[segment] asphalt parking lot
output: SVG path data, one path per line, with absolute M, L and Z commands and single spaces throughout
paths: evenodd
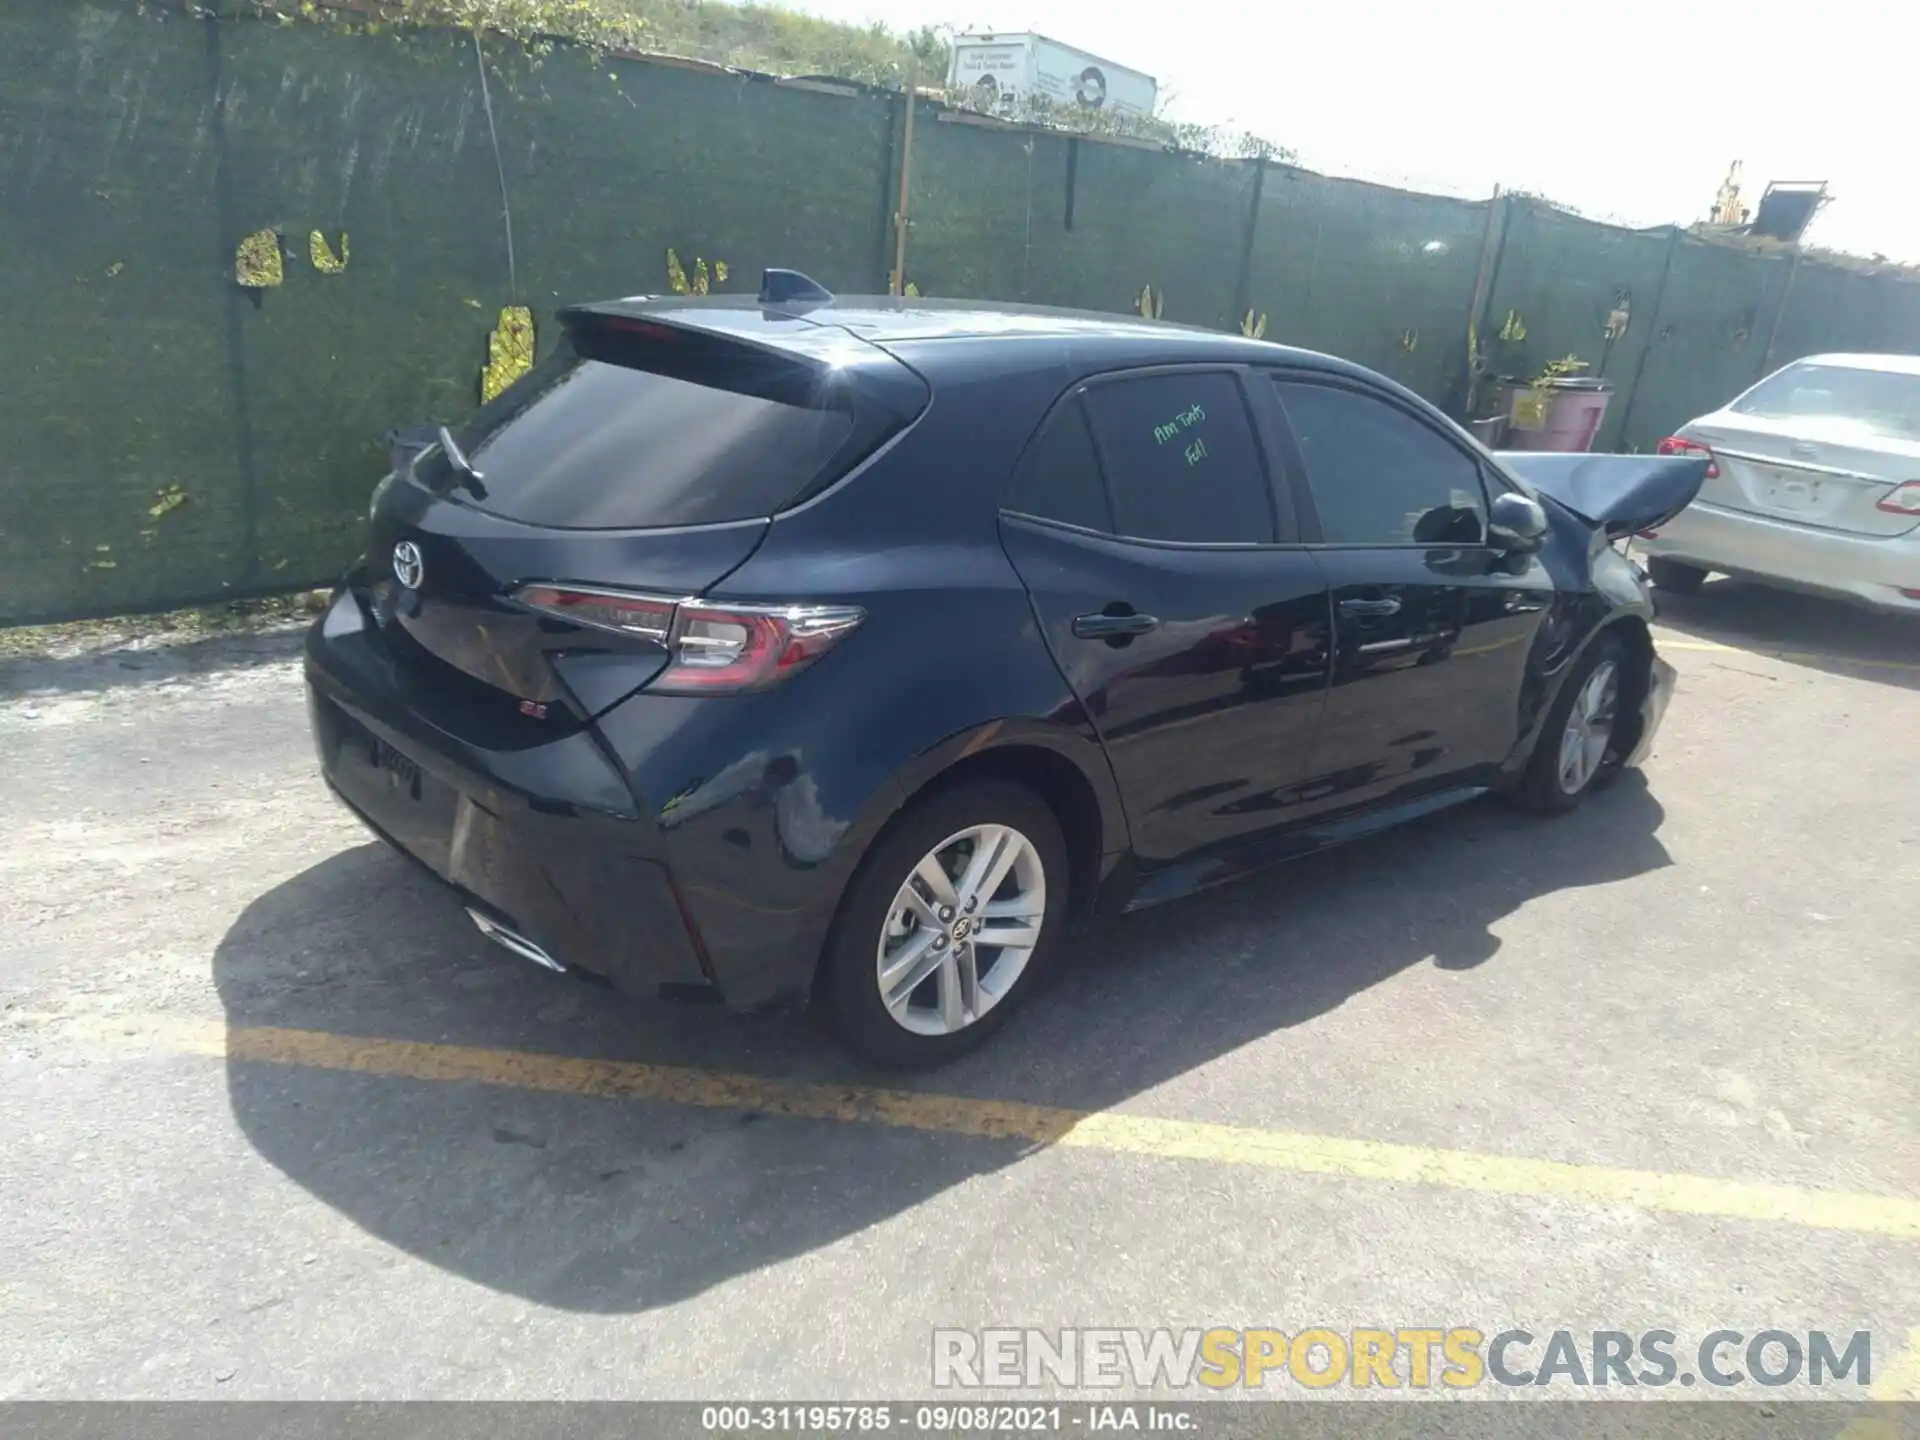
M 1652 763 L 1562 821 L 1477 805 L 1258 880 L 1123 920 L 1079 941 L 1064 974 L 982 1054 L 908 1083 L 864 1074 L 802 1020 L 637 1005 L 516 961 L 479 938 L 453 901 L 367 837 L 324 793 L 311 762 L 292 640 L 275 635 L 0 669 L 0 1398 L 861 1397 L 928 1395 L 935 1326 L 1473 1326 L 1483 1330 L 1872 1331 L 1878 1397 L 1920 1396 L 1920 843 L 1920 626 L 1721 582 L 1668 611 L 1659 638 L 1682 683 Z

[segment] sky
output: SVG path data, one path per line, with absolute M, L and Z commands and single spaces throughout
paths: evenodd
M 1809 244 L 1920 263 L 1920 5 L 1908 0 L 1597 0 L 1589 5 L 1560 0 L 1191 0 L 1151 5 L 1130 0 L 781 0 L 787 7 L 838 20 L 1038 33 L 1155 76 L 1171 119 L 1243 127 L 1292 150 L 1309 169 L 1465 197 L 1485 197 L 1498 185 L 1540 194 L 1595 218 L 1641 226 L 1704 220 L 1731 162 L 1741 160 L 1743 201 L 1754 206 L 1769 180 L 1827 180 L 1833 197 L 1805 235 Z

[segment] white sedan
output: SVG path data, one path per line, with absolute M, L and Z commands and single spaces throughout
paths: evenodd
M 1710 455 L 1712 463 L 1696 500 L 1676 518 L 1638 538 L 1654 584 L 1676 594 L 1695 591 L 1712 571 L 1858 600 L 1886 610 L 1920 611 L 1920 356 L 1833 354 L 1800 359 L 1764 379 L 1717 412 L 1701 417 L 1659 443 L 1660 454 Z

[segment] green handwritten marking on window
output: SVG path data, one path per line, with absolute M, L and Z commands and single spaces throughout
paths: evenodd
M 1197 439 L 1185 448 L 1185 458 L 1190 468 L 1197 465 L 1202 460 L 1209 456 L 1203 439 Z
M 1153 432 L 1157 444 L 1164 444 L 1178 437 L 1181 432 L 1204 420 L 1207 416 L 1201 405 L 1195 404 L 1174 417 L 1171 421 L 1155 426 Z

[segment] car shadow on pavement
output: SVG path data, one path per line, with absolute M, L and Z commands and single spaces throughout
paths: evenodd
M 1301 1025 L 1422 963 L 1459 971 L 1502 957 L 1496 926 L 1526 903 L 1556 891 L 1614 883 L 1670 864 L 1657 835 L 1663 811 L 1635 772 L 1557 824 L 1480 803 L 1240 883 L 1104 924 L 1074 942 L 1043 992 L 983 1050 L 934 1074 L 904 1079 L 865 1072 L 803 1016 L 731 1015 L 714 1008 L 640 1002 L 518 962 L 479 939 L 448 892 L 378 844 L 336 854 L 259 896 L 219 943 L 213 969 L 229 1028 L 228 1097 L 241 1129 L 265 1160 L 358 1226 L 403 1251 L 492 1289 L 563 1309 L 616 1313 L 653 1309 L 845 1239 L 1021 1159 L 1033 1145 L 888 1126 L 762 1117 L 736 1108 L 595 1097 L 532 1084 L 433 1080 L 357 1068 L 236 1058 L 263 1027 L 851 1085 L 879 1085 L 1088 1111 L 1111 1108 L 1254 1041 Z
M 1790 664 L 1911 689 L 1920 689 L 1920 615 L 1893 614 L 1835 600 L 1722 577 L 1713 579 L 1693 595 L 1657 594 L 1658 622 L 1691 638 L 1764 654 Z

